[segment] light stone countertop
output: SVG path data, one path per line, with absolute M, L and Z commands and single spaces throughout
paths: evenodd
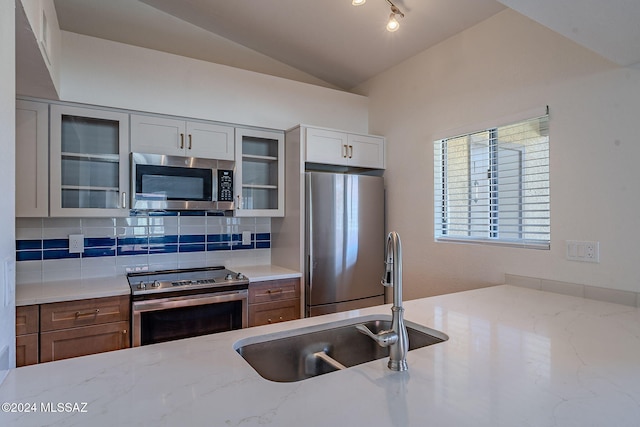
M 286 279 L 293 278 L 297 278 L 301 277 L 301 273 L 299 272 L 274 265 L 257 265 L 253 266 L 230 268 L 234 271 L 241 272 L 252 282 L 258 282 L 262 281 Z
M 35 304 L 41 304 L 74 300 L 125 295 L 130 295 L 130 288 L 126 278 L 123 274 L 122 276 L 56 281 L 27 284 L 20 284 L 16 285 L 16 306 L 21 306 Z
M 403 373 L 391 372 L 383 359 L 295 383 L 275 383 L 261 378 L 234 350 L 234 343 L 241 339 L 370 314 L 390 314 L 389 305 L 111 352 L 20 368 L 11 371 L 0 388 L 0 402 L 36 404 L 37 413 L 0 413 L 0 425 L 23 426 L 61 425 L 104 426 L 296 426 L 492 426 L 637 426 L 640 419 L 640 309 L 632 307 L 505 285 L 405 302 L 405 319 L 446 333 L 450 338 L 446 342 L 408 352 L 409 371 Z M 41 412 L 43 406 L 74 402 L 87 412 Z

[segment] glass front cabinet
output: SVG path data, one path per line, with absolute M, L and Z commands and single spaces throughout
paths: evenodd
M 128 114 L 112 111 L 51 104 L 50 115 L 50 216 L 128 216 L 127 190 L 129 181 L 128 155 L 129 139 L 129 125 Z
M 236 152 L 235 215 L 239 217 L 247 217 L 268 216 L 273 217 L 284 216 L 284 132 L 274 131 L 236 128 Z

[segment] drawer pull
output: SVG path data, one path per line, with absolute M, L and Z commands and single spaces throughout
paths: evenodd
M 95 309 L 84 313 L 79 311 L 75 313 L 75 317 L 78 318 L 82 316 L 86 316 L 97 315 L 99 314 L 99 309 Z
M 283 289 L 281 288 L 277 289 L 268 289 L 267 292 L 268 294 L 281 293 L 283 292 Z
M 270 317 L 268 320 L 267 318 L 267 322 L 270 324 L 274 322 L 273 321 Z M 282 320 L 283 322 L 283 318 L 281 315 L 278 320 L 281 322 Z

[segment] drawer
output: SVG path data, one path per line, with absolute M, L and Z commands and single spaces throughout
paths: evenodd
M 40 310 L 40 315 L 41 319 L 40 328 L 40 332 L 52 331 L 62 329 L 101 324 L 112 322 L 125 321 L 129 320 L 130 304 L 129 296 L 117 296 L 112 297 L 78 300 L 58 303 L 42 304 Z
M 249 304 L 261 303 L 278 301 L 290 299 L 300 298 L 300 280 L 296 278 L 292 279 L 286 279 L 251 283 L 249 286 Z
M 129 322 L 125 321 L 49 332 L 40 333 L 40 362 L 46 362 L 122 349 L 129 347 L 130 340 L 129 335 Z
M 300 299 L 294 299 L 269 303 L 249 305 L 249 326 L 257 326 L 264 325 L 297 319 L 300 319 Z
M 22 335 L 16 337 L 16 367 L 26 366 L 38 363 L 38 336 L 37 332 L 32 334 Z
M 39 328 L 39 305 L 30 305 L 26 306 L 16 306 L 16 335 L 19 336 L 21 335 L 37 333 Z

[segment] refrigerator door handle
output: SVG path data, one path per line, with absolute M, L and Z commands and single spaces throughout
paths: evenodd
M 306 191 L 308 199 L 307 213 L 307 217 L 308 225 L 307 223 L 308 231 L 307 241 L 308 249 L 307 268 L 308 276 L 306 279 L 306 285 L 309 291 L 312 289 L 313 281 L 313 217 L 312 200 L 311 196 L 312 192 L 311 187 L 312 189 L 310 178 L 306 178 L 306 184 L 307 186 Z

